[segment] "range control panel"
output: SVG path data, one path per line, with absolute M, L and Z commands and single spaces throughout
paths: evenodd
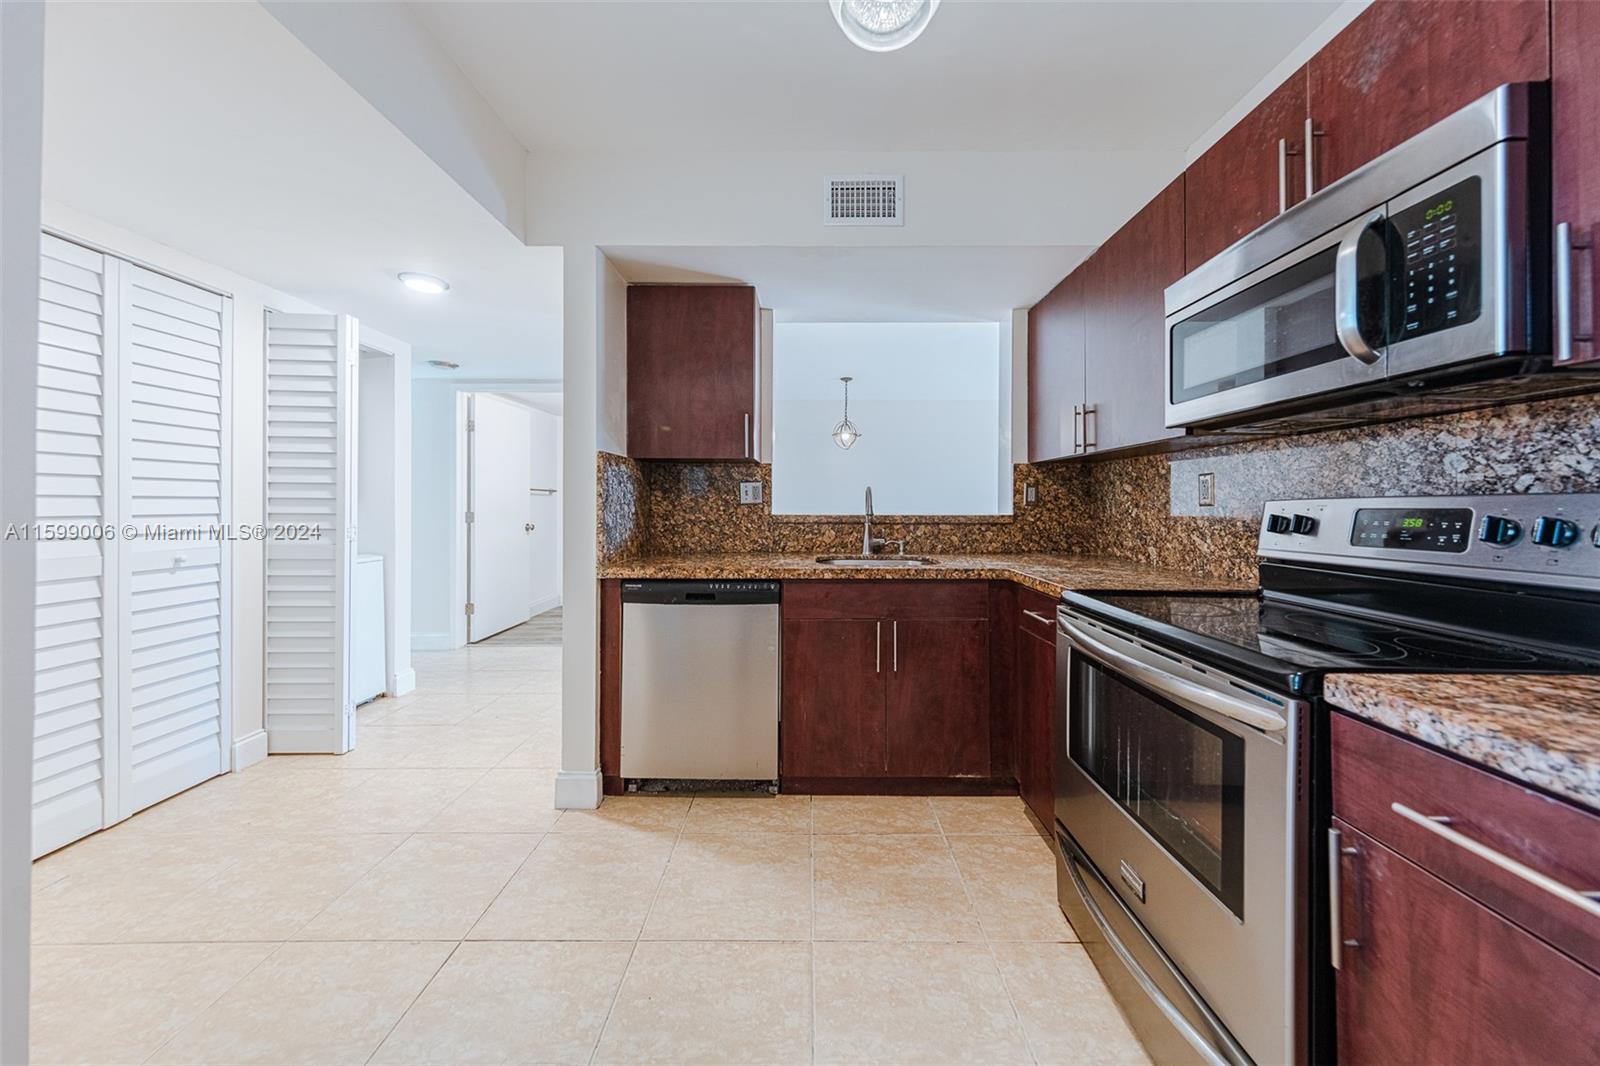
M 1543 584 L 1600 587 L 1600 494 L 1358 498 L 1272 501 L 1264 509 L 1258 548 L 1262 557 L 1301 561 L 1317 559 L 1382 568 L 1456 573 Z

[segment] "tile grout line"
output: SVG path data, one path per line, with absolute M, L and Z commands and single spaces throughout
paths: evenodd
M 278 941 L 276 945 L 236 979 L 220 989 L 214 997 L 201 1006 L 187 1022 L 180 1026 L 159 1043 L 140 1063 L 148 1063 L 158 1055 L 181 1035 L 192 1027 L 214 1006 L 231 991 L 283 949 L 289 941 Z M 242 943 L 260 943 L 252 941 Z
M 462 941 L 458 940 L 441 960 L 434 970 L 420 986 L 411 999 L 378 1041 L 363 1063 L 370 1064 L 382 1047 L 448 963 L 461 946 Z M 364 941 L 369 944 L 374 941 Z
M 974 917 L 978 924 L 985 948 L 990 956 L 996 976 L 1004 993 L 1025 1052 L 1032 1063 L 1036 1064 L 1040 1061 L 1029 1040 L 1026 1027 L 1023 1023 L 1013 995 L 999 963 L 993 940 L 990 936 L 987 926 L 979 914 L 973 894 L 944 826 L 935 809 L 935 815 L 940 831 L 957 872 L 963 891 L 973 909 Z
M 677 847 L 683 836 L 688 820 L 689 810 L 694 805 L 691 797 L 689 808 L 685 808 L 683 821 L 679 823 L 673 842 L 642 920 L 630 947 L 629 955 L 623 967 L 605 1014 L 598 1028 L 593 1046 L 587 1061 L 593 1066 L 597 1058 L 599 1049 L 631 967 L 644 930 L 654 909 Z M 601 806 L 605 803 L 602 797 Z

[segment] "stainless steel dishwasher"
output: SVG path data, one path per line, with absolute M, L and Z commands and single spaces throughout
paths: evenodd
M 629 780 L 777 780 L 780 665 L 780 584 L 768 581 L 625 581 L 622 586 L 621 775 Z

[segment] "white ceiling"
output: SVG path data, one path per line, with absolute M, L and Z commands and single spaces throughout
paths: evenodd
M 1021 2 L 945 0 L 922 37 L 902 51 L 874 55 L 847 42 L 824 0 L 773 0 L 757 3 L 507 3 L 449 0 L 414 5 L 421 18 L 523 144 L 534 150 L 1066 150 L 1188 147 L 1337 7 L 1336 0 L 1280 2 Z
M 731 247 L 609 247 L 603 250 L 629 282 L 735 282 L 755 285 L 762 306 L 773 309 L 776 320 L 826 322 L 853 321 L 912 322 L 999 320 L 1012 309 L 1031 306 L 1093 250 L 1087 247 L 863 247 L 853 248 Z
M 412 343 L 420 375 L 442 376 L 423 362 L 432 357 L 461 363 L 457 376 L 505 381 L 561 377 L 561 252 L 523 245 L 272 17 L 255 4 L 52 3 L 47 17 L 45 197 L 332 310 L 349 313 L 383 332 Z M 449 279 L 452 291 L 434 299 L 409 292 L 394 277 L 401 270 L 425 271 Z

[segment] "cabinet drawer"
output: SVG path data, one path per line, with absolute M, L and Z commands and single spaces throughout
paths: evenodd
M 1340 860 L 1341 965 L 1336 977 L 1339 1062 L 1351 1064 L 1431 1064 L 1572 1063 L 1592 1061 L 1600 1035 L 1600 1014 L 1592 1008 L 1600 994 L 1600 977 L 1371 838 L 1337 821 L 1347 853 Z
M 1343 714 L 1331 716 L 1333 809 L 1336 816 L 1595 970 L 1600 970 L 1600 918 L 1406 816 L 1404 810 L 1429 819 L 1448 818 L 1445 828 L 1576 891 L 1600 890 L 1600 817 L 1405 738 L 1390 733 Z
M 802 619 L 957 619 L 988 620 L 988 586 L 987 582 L 901 579 L 825 580 L 784 582 L 783 610 L 785 618 Z
M 1054 644 L 1056 632 L 1056 616 L 1058 601 L 1029 589 L 1018 589 L 1017 618 L 1019 629 Z

